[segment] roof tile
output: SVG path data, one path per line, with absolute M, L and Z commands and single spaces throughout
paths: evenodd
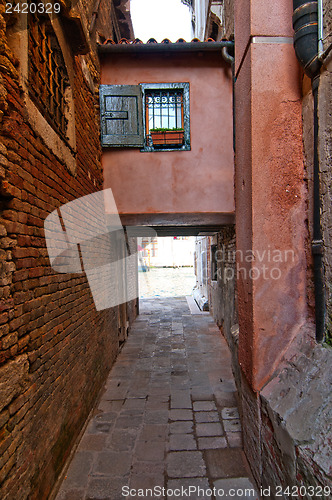
M 138 38 L 134 40 L 129 40 L 125 38 L 121 38 L 121 39 L 118 43 L 114 42 L 111 38 L 108 38 L 103 44 L 103 45 L 112 44 L 110 45 L 123 44 L 127 44 L 131 45 L 136 44 L 140 44 L 144 45 L 144 42 Z M 180 38 L 174 43 L 180 43 L 184 44 L 189 43 L 202 43 L 202 41 L 197 38 L 193 38 L 190 42 L 186 42 L 186 40 L 182 38 Z M 145 43 L 148 44 L 158 44 L 157 40 L 155 38 L 151 38 Z M 164 44 L 172 44 L 173 42 L 167 38 L 165 38 L 159 43 Z M 215 40 L 211 38 L 209 38 L 204 41 L 207 42 L 215 42 Z

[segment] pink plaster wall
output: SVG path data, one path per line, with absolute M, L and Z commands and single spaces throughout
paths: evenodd
M 232 213 L 234 209 L 234 187 L 232 131 L 232 88 L 230 68 L 224 62 L 220 53 L 176 54 L 103 56 L 102 61 L 101 84 L 134 84 L 145 83 L 190 82 L 190 109 L 191 151 L 153 152 L 142 152 L 138 149 L 109 148 L 103 151 L 103 163 L 105 188 L 112 188 L 120 214 L 169 213 Z
M 236 168 L 236 199 L 237 247 L 245 256 L 247 251 L 253 251 L 254 262 L 238 262 L 246 269 L 238 281 L 240 338 L 239 355 L 242 368 L 253 388 L 259 390 L 274 372 L 287 348 L 298 333 L 307 316 L 306 271 L 307 267 L 305 247 L 307 235 L 306 220 L 306 206 L 307 194 L 305 189 L 302 144 L 301 98 L 299 70 L 292 45 L 263 43 L 250 46 L 236 84 L 236 115 L 237 145 Z M 280 262 L 274 262 L 270 252 L 280 250 Z M 259 278 L 256 270 L 248 279 L 248 272 L 255 267 L 261 272 Z M 273 268 L 278 268 L 271 277 L 270 273 Z M 266 265 L 265 278 L 262 270 Z M 259 256 L 264 256 L 261 262 Z
M 251 38 L 255 36 L 288 37 L 293 37 L 292 18 L 293 6 L 293 2 L 290 0 L 267 1 L 263 2 L 260 0 L 235 0 L 235 38 L 236 42 L 235 46 L 236 72 L 240 65 Z

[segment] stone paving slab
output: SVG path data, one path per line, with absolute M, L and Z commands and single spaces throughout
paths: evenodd
M 142 498 L 219 500 L 216 490 L 244 487 L 250 485 L 247 468 L 242 450 L 242 435 L 228 347 L 209 314 L 192 315 L 185 298 L 169 298 L 165 299 L 148 299 L 140 302 L 140 315 L 134 323 L 131 332 L 110 373 L 105 385 L 105 391 L 81 440 L 55 500 L 114 500 Z M 159 496 L 149 494 L 155 488 L 164 488 Z

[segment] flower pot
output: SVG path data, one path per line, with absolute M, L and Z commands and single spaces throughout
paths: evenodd
M 168 131 L 158 131 L 154 132 L 152 130 L 150 133 L 152 140 L 154 146 L 166 146 L 164 145 L 173 146 L 182 145 L 184 142 L 184 131 L 181 131 L 172 130 Z

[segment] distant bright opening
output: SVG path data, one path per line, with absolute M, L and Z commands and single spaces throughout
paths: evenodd
M 187 41 L 191 41 L 191 20 L 192 14 L 190 8 L 179 0 L 131 0 L 130 5 L 131 15 L 135 37 L 141 39 L 144 43 L 150 38 L 155 38 L 159 43 L 165 38 L 169 38 L 172 42 L 176 42 L 179 38 L 183 38 Z
M 154 238 L 139 238 L 138 242 L 139 256 L 139 286 L 140 298 L 163 297 L 170 297 L 191 295 L 196 282 L 194 270 L 194 261 L 195 241 L 195 237 L 158 237 Z

